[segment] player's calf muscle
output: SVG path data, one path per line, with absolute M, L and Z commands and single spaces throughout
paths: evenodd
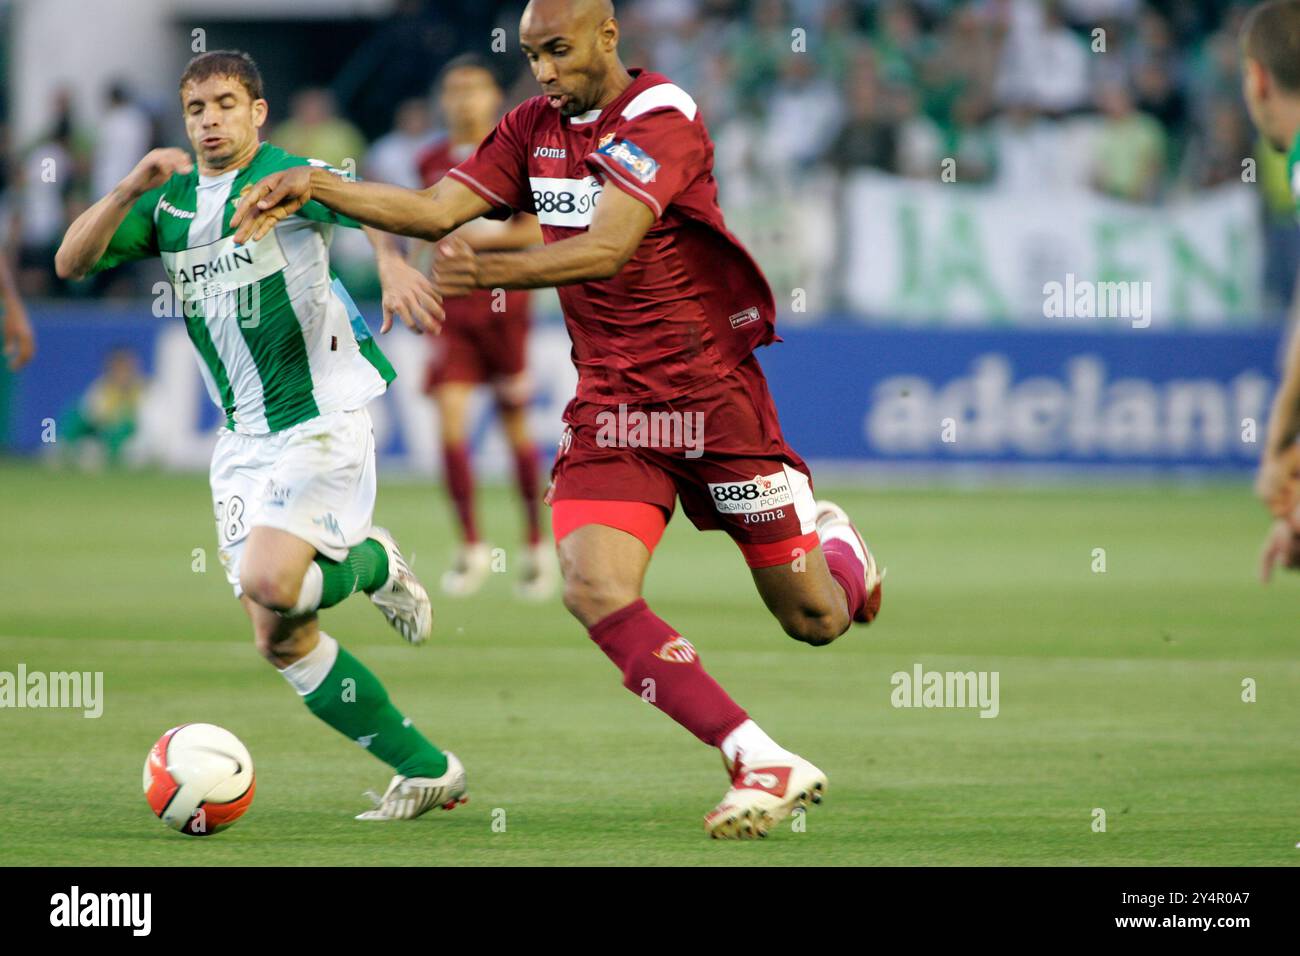
M 315 646 L 319 638 L 318 620 L 315 614 L 296 618 L 287 618 L 257 603 L 246 594 L 241 600 L 253 626 L 255 644 L 260 654 L 276 667 L 282 668 L 304 656 Z

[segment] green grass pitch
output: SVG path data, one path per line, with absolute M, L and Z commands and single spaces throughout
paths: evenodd
M 1243 484 L 975 490 L 821 488 L 855 515 L 890 570 L 881 619 L 820 650 L 789 641 L 762 607 L 738 552 L 722 534 L 697 534 L 679 512 L 653 562 L 645 591 L 652 606 L 697 646 L 707 667 L 773 736 L 828 771 L 829 795 L 798 830 L 788 821 L 762 843 L 709 842 L 700 823 L 726 787 L 718 756 L 622 687 L 616 671 L 560 606 L 515 603 L 509 573 L 494 578 L 481 596 L 458 602 L 436 596 L 436 636 L 425 648 L 407 648 L 363 597 L 323 614 L 323 625 L 380 674 L 398 705 L 441 746 L 457 751 L 469 768 L 470 804 L 391 825 L 355 823 L 365 788 L 383 790 L 389 770 L 312 717 L 257 652 L 216 560 L 208 490 L 202 476 L 76 475 L 9 463 L 0 466 L 4 548 L 0 548 L 0 669 L 104 671 L 106 707 L 97 721 L 70 710 L 0 710 L 0 865 L 911 864 L 1298 864 L 1300 854 L 1300 576 L 1261 589 L 1253 574 L 1266 519 Z M 139 790 L 146 750 L 164 729 L 188 720 L 221 723 L 245 740 L 257 762 L 258 792 L 250 812 L 230 830 L 204 840 L 172 833 L 153 817 Z M 376 519 L 394 530 L 424 580 L 434 585 L 452 547 L 442 493 L 424 483 L 382 483 Z M 927 670 L 998 671 L 1001 714 L 984 720 L 974 710 L 894 709 L 889 675 L 919 663 Z M 479 500 L 492 542 L 514 544 L 517 510 L 505 489 L 486 489 Z M 1242 679 L 1257 681 L 1257 701 L 1242 702 Z M 192 571 L 194 548 L 206 551 L 207 573 Z M 1105 548 L 1106 573 L 1093 573 L 1094 548 Z M 1094 807 L 1106 811 L 1106 832 L 1093 832 Z

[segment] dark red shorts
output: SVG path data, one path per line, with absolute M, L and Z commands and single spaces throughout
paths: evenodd
M 492 320 L 455 321 L 450 315 L 441 333 L 430 338 L 433 353 L 426 372 L 425 392 L 445 383 L 485 384 L 517 376 L 526 370 L 528 322 L 522 318 L 497 316 Z
M 817 544 L 811 477 L 807 465 L 783 438 L 776 411 L 758 360 L 752 355 L 727 376 L 695 392 L 666 402 L 635 406 L 599 404 L 572 399 L 564 413 L 566 428 L 560 442 L 546 500 L 557 508 L 555 527 L 557 539 L 583 523 L 609 524 L 596 512 L 567 508 L 561 521 L 559 502 L 641 502 L 657 506 L 668 520 L 679 497 L 687 517 L 701 530 L 723 529 L 739 544 L 752 568 L 791 562 L 796 547 L 806 551 Z M 626 527 L 652 549 L 657 537 Z

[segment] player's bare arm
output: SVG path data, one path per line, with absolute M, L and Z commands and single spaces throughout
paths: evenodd
M 500 252 L 524 249 L 542 244 L 543 238 L 539 223 L 536 217 L 530 214 L 521 214 L 511 218 L 501 229 L 490 228 L 490 224 L 481 222 L 469 223 L 459 229 L 455 234 L 465 239 L 476 252 Z
M 465 224 L 452 234 L 459 238 L 463 238 L 475 252 L 493 252 L 518 250 L 541 244 L 543 240 L 539 222 L 532 214 L 518 214 L 498 229 L 480 220 Z M 417 269 L 426 272 L 431 272 L 436 243 L 427 241 L 411 242 L 407 257 L 408 263 Z
M 382 305 L 383 318 L 380 332 L 387 333 L 391 328 L 394 314 L 398 317 L 417 334 L 440 332 L 444 317 L 440 297 L 427 277 L 409 263 L 390 235 L 368 227 L 362 227 L 374 250 L 382 291 Z
M 449 178 L 444 178 L 428 190 L 413 190 L 384 183 L 346 181 L 328 171 L 303 165 L 264 177 L 244 195 L 231 220 L 236 229 L 235 242 L 242 243 L 262 238 L 276 224 L 312 200 L 366 225 L 389 233 L 434 241 L 442 238 L 457 227 L 490 211 L 491 205 L 467 187 Z
M 1288 517 L 1300 501 L 1296 501 L 1297 473 L 1300 468 L 1300 453 L 1295 443 L 1300 434 L 1300 331 L 1292 336 L 1283 380 L 1275 396 L 1270 413 L 1268 430 L 1256 485 L 1256 494 L 1277 518 Z
M 178 147 L 151 150 L 114 189 L 83 212 L 69 227 L 55 257 L 56 274 L 63 279 L 82 279 L 106 251 L 114 233 L 124 220 L 133 205 L 142 195 L 166 182 L 175 173 L 189 173 L 193 166 L 193 158 Z
M 0 300 L 3 304 L 3 337 L 4 353 L 11 371 L 17 371 L 29 363 L 35 353 L 35 337 L 23 303 L 4 255 L 0 253 Z
M 545 245 L 512 252 L 479 254 L 466 243 L 454 236 L 438 244 L 439 255 L 434 271 L 435 285 L 442 296 L 463 295 L 476 288 L 528 289 L 607 279 L 617 274 L 633 255 L 654 221 L 654 213 L 643 203 L 617 188 L 606 188 L 602 194 L 588 230 L 583 234 Z

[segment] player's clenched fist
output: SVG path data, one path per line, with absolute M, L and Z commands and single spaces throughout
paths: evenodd
M 160 148 L 152 150 L 143 157 L 123 181 L 122 186 L 131 196 L 136 198 L 166 182 L 175 173 L 189 173 L 193 167 L 193 161 L 189 154 L 178 148 Z
M 434 284 L 439 294 L 444 297 L 463 296 L 478 288 L 479 262 L 476 252 L 463 239 L 454 236 L 442 240 L 437 245 L 437 257 L 433 270 Z
M 294 213 L 310 200 L 312 166 L 296 166 L 266 177 L 244 191 L 239 204 L 231 220 L 231 225 L 236 228 L 234 239 L 237 244 L 263 238 L 276 224 Z

